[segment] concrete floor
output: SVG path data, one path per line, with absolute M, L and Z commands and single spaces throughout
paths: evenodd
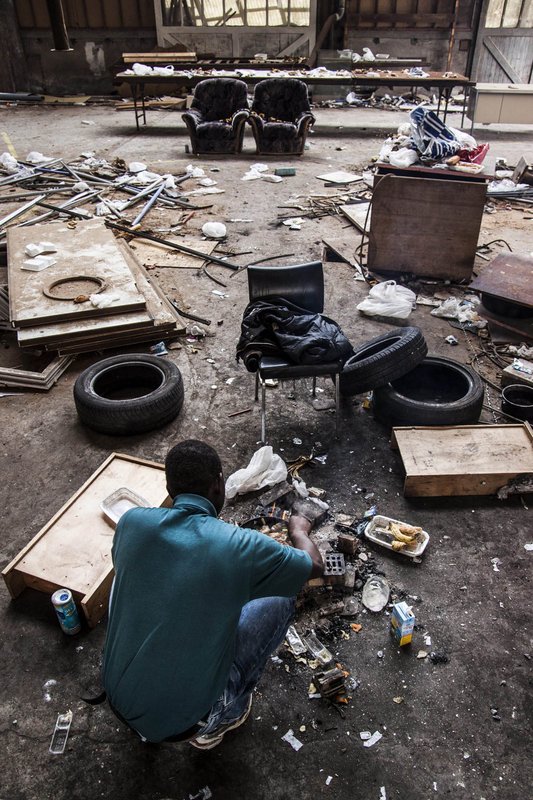
M 106 622 L 71 639 L 60 633 L 48 596 L 28 590 L 12 603 L 5 588 L 0 589 L 2 687 L 0 734 L 3 745 L 0 762 L 1 800 L 90 800 L 94 798 L 172 800 L 203 796 L 199 791 L 208 785 L 215 800 L 283 800 L 329 796 L 345 800 L 427 800 L 444 796 L 460 800 L 523 800 L 530 795 L 533 776 L 530 748 L 532 730 L 531 554 L 523 546 L 533 540 L 527 497 L 501 502 L 492 498 L 404 499 L 402 466 L 385 430 L 354 401 L 343 403 L 340 440 L 334 440 L 332 413 L 313 409 L 307 390 L 300 388 L 294 401 L 280 387 L 269 394 L 271 444 L 288 460 L 316 446 L 329 457 L 324 465 L 301 472 L 306 482 L 325 488 L 333 511 L 362 516 L 369 503 L 357 488 L 374 493 L 379 512 L 422 525 L 433 537 L 421 565 L 378 551 L 371 553 L 397 592 L 411 596 L 419 627 L 412 648 L 401 652 L 390 641 L 388 615 L 361 613 L 362 632 L 329 644 L 360 684 L 342 718 L 334 708 L 306 696 L 312 672 L 283 651 L 281 663 L 272 662 L 260 684 L 249 723 L 209 754 L 181 745 L 143 746 L 121 727 L 106 707 L 88 707 L 79 696 L 96 685 Z M 3 516 L 0 560 L 5 566 L 113 450 L 161 461 L 170 445 L 183 438 L 202 437 L 219 448 L 227 473 L 247 463 L 259 442 L 259 413 L 230 418 L 230 413 L 253 404 L 253 377 L 235 364 L 234 349 L 247 293 L 245 272 L 230 278 L 222 268 L 210 269 L 228 283 L 226 299 L 211 294 L 216 285 L 195 272 L 160 270 L 154 274 L 171 297 L 176 294 L 200 315 L 223 321 L 202 344 L 169 353 L 185 377 L 185 405 L 179 417 L 163 429 L 138 437 L 116 438 L 91 433 L 78 423 L 71 393 L 78 372 L 101 356 L 81 356 L 48 394 L 29 393 L 1 398 L 3 474 L 0 497 Z M 256 159 L 248 133 L 245 154 L 236 158 L 199 160 L 226 191 L 214 197 L 211 212 L 197 213 L 188 226 L 194 232 L 208 219 L 253 218 L 253 223 L 228 223 L 228 246 L 254 254 L 237 258 L 238 264 L 281 253 L 294 253 L 293 263 L 321 257 L 324 236 L 344 241 L 354 248 L 360 239 L 343 220 L 331 217 L 305 221 L 300 232 L 272 226 L 279 209 L 291 194 L 323 190 L 315 175 L 335 169 L 360 169 L 376 154 L 387 133 L 407 118 L 403 113 L 348 109 L 319 111 L 310 149 L 296 163 L 297 175 L 280 184 L 244 183 L 239 178 Z M 143 160 L 153 169 L 180 173 L 193 158 L 184 152 L 186 137 L 179 114 L 150 112 L 148 128 L 137 135 L 130 114 L 105 107 L 53 109 L 21 106 L 2 112 L 1 133 L 23 158 L 30 149 L 69 159 L 90 148 L 108 159 Z M 361 316 L 354 307 L 367 292 L 346 263 L 326 263 L 326 312 L 338 320 L 354 345 L 390 328 Z M 480 344 L 418 306 L 409 321 L 423 330 L 431 350 L 467 363 Z M 501 210 L 483 218 L 480 243 L 504 236 L 518 253 L 531 251 L 528 224 L 521 213 Z M 479 141 L 490 141 L 492 154 L 514 162 L 531 152 L 533 126 L 518 129 L 489 127 L 475 130 Z M 49 756 L 48 747 L 57 714 L 71 708 L 75 716 L 65 754 Z M 416 657 L 428 633 L 432 649 L 446 652 L 449 661 L 440 665 Z M 358 732 L 379 730 L 384 736 L 374 748 L 364 748 Z M 280 738 L 290 727 L 304 745 L 297 753 Z M 226 507 L 223 516 L 244 520 L 248 506 Z M 154 212 L 151 227 L 171 224 L 172 215 Z M 443 340 L 452 331 L 461 341 L 453 351 Z M 489 390 L 488 403 L 498 409 L 497 392 Z M 335 535 L 330 522 L 321 538 Z M 423 220 L 412 220 L 424 236 Z M 274 160 L 271 167 L 288 164 L 288 160 Z M 485 410 L 483 421 L 497 419 Z

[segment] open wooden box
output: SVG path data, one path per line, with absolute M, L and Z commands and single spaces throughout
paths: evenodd
M 111 555 L 114 527 L 105 517 L 100 503 L 119 487 L 127 487 L 143 497 L 154 507 L 162 506 L 167 499 L 164 465 L 122 454 L 113 453 L 103 463 L 2 572 L 11 596 L 15 599 L 27 586 L 51 594 L 58 588 L 69 588 L 76 602 L 81 608 L 90 627 L 94 627 L 106 612 L 113 575 Z

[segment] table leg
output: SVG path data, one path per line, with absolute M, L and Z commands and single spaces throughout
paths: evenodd
M 142 120 L 143 124 L 146 125 L 146 110 L 145 101 L 144 82 L 140 82 L 133 85 L 133 91 L 134 111 L 137 131 L 140 131 L 139 120 Z M 139 107 L 139 100 L 140 102 L 140 110 Z

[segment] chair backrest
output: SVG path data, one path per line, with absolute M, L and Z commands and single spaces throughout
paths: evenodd
M 322 313 L 324 304 L 324 290 L 323 267 L 320 261 L 290 266 L 272 266 L 264 265 L 248 267 L 248 275 L 249 297 L 250 301 L 263 300 L 272 297 L 283 297 L 298 306 L 314 313 Z
M 266 117 L 284 121 L 293 121 L 304 111 L 310 111 L 307 86 L 303 81 L 293 78 L 279 78 L 275 79 L 267 79 L 258 83 L 255 88 L 252 106 L 252 110 Z
M 244 109 L 248 109 L 247 86 L 243 81 L 231 78 L 212 78 L 199 82 L 195 88 L 191 108 L 199 110 L 206 122 L 229 119 L 235 112 Z

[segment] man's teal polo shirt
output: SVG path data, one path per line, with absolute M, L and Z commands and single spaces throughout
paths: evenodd
M 224 690 L 233 658 L 237 627 L 242 607 L 252 599 L 271 596 L 294 596 L 311 574 L 312 561 L 307 553 L 278 543 L 263 534 L 218 520 L 211 501 L 197 495 L 183 494 L 177 496 L 171 509 L 135 508 L 122 515 L 116 529 L 112 550 L 115 580 L 104 654 L 104 685 L 111 703 L 130 725 L 150 741 L 157 742 L 188 729 L 205 715 Z

